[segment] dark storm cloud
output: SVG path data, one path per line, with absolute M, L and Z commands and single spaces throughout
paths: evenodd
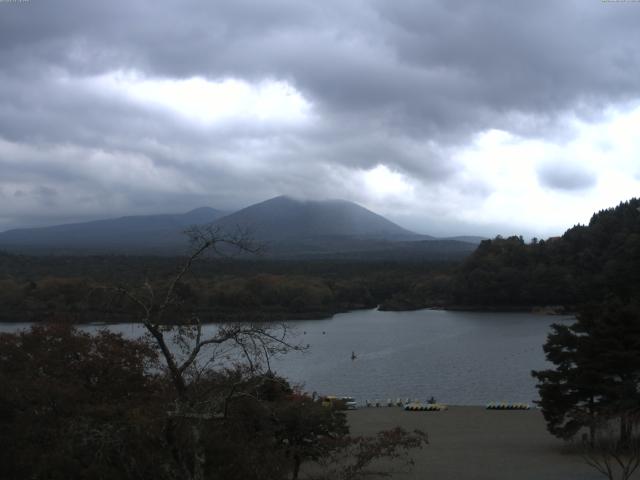
M 98 73 L 117 69 L 138 68 L 152 75 L 172 77 L 191 76 L 257 78 L 269 76 L 290 80 L 322 108 L 354 114 L 386 114 L 386 123 L 403 131 L 410 126 L 414 134 L 446 135 L 452 128 L 472 131 L 510 111 L 547 114 L 571 108 L 589 96 L 604 103 L 638 94 L 639 59 L 637 22 L 640 9 L 605 5 L 600 2 L 555 1 L 517 2 L 503 0 L 487 3 L 454 1 L 360 2 L 313 2 L 289 1 L 265 2 L 255 0 L 236 2 L 186 2 L 174 3 L 117 1 L 99 4 L 84 2 L 34 2 L 26 7 L 4 8 L 1 33 L 3 65 L 23 66 L 43 64 L 58 66 L 76 74 Z
M 476 133 L 493 127 L 526 136 L 555 136 L 558 117 L 569 113 L 588 120 L 597 117 L 603 107 L 639 97 L 639 5 L 567 0 L 467 2 L 462 0 L 385 2 L 276 0 L 95 2 L 33 0 L 25 4 L 0 3 L 0 183 L 10 210 L 34 217 L 43 213 L 33 194 L 39 186 L 59 193 L 47 206 L 53 215 L 55 203 L 78 216 L 131 210 L 185 208 L 204 203 L 227 209 L 281 193 L 344 196 L 333 180 L 348 171 L 365 170 L 383 164 L 427 186 L 455 177 L 459 165 L 450 159 L 453 149 L 468 144 Z M 135 72 L 143 78 L 184 79 L 197 76 L 213 80 L 236 78 L 254 82 L 271 79 L 289 82 L 312 104 L 315 121 L 309 126 L 291 131 L 286 126 L 243 122 L 209 128 L 196 127 L 172 113 L 97 88 L 88 80 L 118 71 Z M 588 187 L 591 177 L 540 170 L 540 183 L 553 188 L 567 189 Z M 133 168 L 115 168 L 132 162 Z

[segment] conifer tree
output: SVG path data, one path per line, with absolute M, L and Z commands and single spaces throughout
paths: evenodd
M 568 440 L 584 427 L 589 428 L 591 442 L 595 437 L 597 428 L 617 419 L 620 426 L 619 440 L 623 444 L 628 442 L 632 433 L 633 424 L 632 420 L 640 409 L 640 308 L 638 304 L 623 304 L 617 300 L 611 300 L 601 305 L 585 307 L 579 314 L 575 323 L 571 325 L 554 325 L 544 348 L 548 360 L 555 365 L 554 369 L 531 372 L 539 382 L 537 386 L 541 397 L 540 403 L 550 433 Z

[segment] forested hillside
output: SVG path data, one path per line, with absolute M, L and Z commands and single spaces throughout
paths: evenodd
M 614 295 L 625 301 L 640 293 L 640 199 L 635 198 L 610 209 L 603 210 L 593 215 L 587 226 L 577 225 L 567 231 L 560 237 L 526 243 L 521 236 L 482 241 L 477 250 L 461 265 L 454 277 L 452 283 L 451 300 L 454 304 L 505 307 L 511 306 L 556 305 L 572 306 L 593 300 L 599 300 Z
M 497 238 L 483 241 L 474 253 L 461 263 L 449 261 L 414 261 L 265 260 L 208 259 L 200 263 L 179 287 L 179 294 L 208 320 L 249 319 L 321 318 L 336 312 L 381 305 L 382 309 L 403 310 L 431 307 L 480 309 L 527 309 L 538 306 L 556 306 L 569 309 L 588 301 L 598 301 L 614 295 L 624 302 L 640 293 L 640 200 L 634 199 L 595 214 L 587 226 L 575 226 L 560 237 L 526 243 L 522 237 Z M 174 257 L 99 256 L 28 256 L 0 254 L 0 321 L 66 319 L 74 322 L 131 320 L 128 302 L 104 295 L 104 288 L 139 284 L 145 277 L 160 283 L 173 274 L 181 259 Z
M 238 319 L 251 320 L 268 320 L 292 318 L 323 318 L 337 312 L 376 306 L 382 304 L 396 308 L 414 308 L 396 300 L 419 288 L 420 305 L 442 299 L 445 291 L 425 296 L 424 292 L 431 291 L 433 279 L 447 278 L 454 264 L 447 262 L 364 262 L 207 259 L 194 266 L 192 273 L 179 284 L 177 292 L 182 300 L 198 311 L 204 320 L 213 321 Z M 174 274 L 182 259 L 174 257 L 97 256 L 26 256 L 0 253 L 0 321 L 23 321 L 64 320 L 72 322 L 134 320 L 130 303 L 107 292 L 115 287 L 139 285 L 147 277 L 152 284 L 164 282 Z

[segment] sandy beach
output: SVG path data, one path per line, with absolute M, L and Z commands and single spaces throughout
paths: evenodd
M 565 443 L 550 435 L 546 430 L 544 420 L 539 410 L 517 411 L 498 411 L 475 407 L 457 406 L 441 412 L 409 412 L 397 407 L 365 408 L 348 412 L 352 434 L 372 434 L 377 431 L 398 426 L 408 430 L 421 429 L 429 435 L 429 445 L 413 454 L 415 465 L 410 472 L 394 472 L 393 479 L 470 480 L 596 480 L 605 478 L 592 468 L 586 465 L 580 455 L 569 453 Z

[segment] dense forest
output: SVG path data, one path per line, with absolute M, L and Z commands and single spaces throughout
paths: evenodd
M 178 295 L 208 321 L 233 320 L 277 320 L 295 318 L 322 318 L 337 312 L 379 306 L 383 309 L 398 310 L 423 308 L 526 309 L 551 306 L 557 311 L 570 310 L 588 300 L 604 299 L 613 294 L 623 301 L 640 292 L 640 200 L 634 199 L 595 214 L 587 226 L 576 225 L 559 237 L 528 242 L 521 237 L 498 238 L 483 241 L 473 254 L 462 261 L 371 261 L 240 259 L 207 258 L 195 266 L 177 288 Z M 131 304 L 111 293 L 114 287 L 133 287 L 145 281 L 161 283 L 174 274 L 182 258 L 146 256 L 30 256 L 1 253 L 0 258 L 0 302 L 3 306 L 0 321 L 57 319 L 74 322 L 133 320 Z
M 441 279 L 447 279 L 454 264 L 449 262 L 374 262 L 239 260 L 210 258 L 199 262 L 177 288 L 177 294 L 206 321 L 237 320 L 277 320 L 293 318 L 322 318 L 337 312 L 374 307 L 381 304 L 402 308 L 404 304 L 396 300 L 406 297 L 408 292 L 420 291 L 420 300 L 441 304 L 447 292 L 441 290 Z M 0 321 L 63 320 L 73 322 L 134 320 L 130 302 L 113 294 L 113 289 L 119 287 L 133 288 L 148 279 L 152 283 L 161 283 L 173 275 L 183 259 L 166 257 L 102 256 L 32 256 L 1 254 L 0 261 L 0 302 L 3 306 Z
M 508 307 L 540 305 L 554 305 L 570 307 L 590 301 L 598 301 L 612 295 L 626 301 L 640 292 L 640 199 L 632 199 L 613 208 L 601 211 L 593 215 L 587 226 L 578 225 L 568 230 L 560 237 L 526 243 L 521 237 L 498 238 L 482 242 L 477 249 L 462 265 L 453 276 L 450 302 L 458 305 Z

